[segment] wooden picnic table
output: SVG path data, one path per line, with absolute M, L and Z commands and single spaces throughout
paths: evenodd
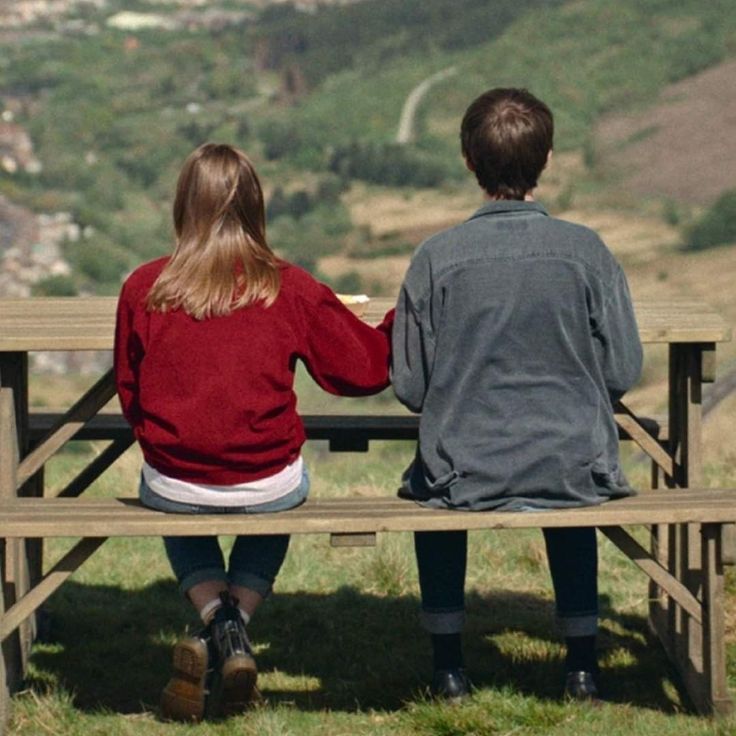
M 36 351 L 67 351 L 112 350 L 116 299 L 111 297 L 60 298 L 0 299 L 0 387 L 9 401 L 0 402 L 0 429 L 4 418 L 13 417 L 17 447 L 11 447 L 7 439 L 0 441 L 0 462 L 8 467 L 14 451 L 19 459 L 12 472 L 0 470 L 0 501 L 18 496 L 44 498 L 43 468 L 47 460 L 70 439 L 88 437 L 110 439 L 110 445 L 59 494 L 73 500 L 134 441 L 121 416 L 97 415 L 115 394 L 112 372 L 105 373 L 64 415 L 36 415 L 29 410 L 29 353 Z M 731 328 L 707 305 L 693 299 L 668 299 L 634 302 L 642 343 L 667 345 L 669 353 L 666 421 L 658 423 L 637 416 L 624 405 L 617 407 L 616 417 L 621 437 L 635 441 L 652 460 L 652 486 L 659 489 L 696 488 L 702 485 L 702 385 L 715 379 L 715 345 L 731 339 Z M 613 534 L 608 536 L 642 568 L 659 564 L 675 583 L 665 596 L 658 582 L 651 582 L 650 622 L 680 673 L 695 705 L 704 712 L 729 710 L 731 702 L 726 685 L 722 617 L 713 619 L 707 641 L 692 602 L 722 583 L 719 562 L 730 557 L 725 533 L 717 541 L 716 562 L 703 573 L 704 550 L 699 523 L 673 524 L 686 516 L 661 515 L 653 517 L 651 559 L 642 564 L 641 555 L 629 542 Z M 405 413 L 388 416 L 306 416 L 308 438 L 330 439 L 332 450 L 365 450 L 370 439 L 404 439 L 416 437 L 417 418 Z M 1 542 L 5 608 L 32 588 L 41 575 L 41 540 L 15 540 L 8 535 Z M 392 299 L 372 298 L 362 318 L 376 324 L 393 304 Z M 24 668 L 33 635 L 32 623 L 21 628 L 17 646 L 20 673 Z M 661 505 L 677 491 L 662 490 Z M 324 527 L 330 531 L 340 530 L 333 525 Z M 377 525 L 374 530 L 394 527 Z M 684 608 L 678 601 L 690 600 Z M 719 503 L 726 508 L 726 496 Z M 409 522 L 399 528 L 413 528 Z

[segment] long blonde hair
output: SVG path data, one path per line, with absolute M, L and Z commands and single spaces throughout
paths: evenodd
M 164 312 L 179 308 L 198 320 L 228 314 L 235 309 L 261 301 L 269 307 L 276 298 L 280 287 L 279 261 L 266 242 L 264 202 L 260 182 L 251 162 L 243 152 L 229 145 L 208 143 L 197 148 L 186 160 L 179 175 L 173 212 L 176 240 L 174 252 L 148 294 L 147 305 L 150 310 Z

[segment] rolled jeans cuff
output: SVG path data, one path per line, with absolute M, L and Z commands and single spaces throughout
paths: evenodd
M 557 623 L 561 633 L 566 638 L 571 637 L 594 636 L 598 633 L 598 617 L 595 613 L 590 615 L 564 617 L 560 616 L 557 617 Z
M 463 629 L 466 617 L 465 610 L 447 611 L 441 611 L 443 612 L 420 610 L 420 622 L 423 629 L 431 634 L 453 634 L 460 633 Z
M 272 586 L 273 582 L 252 573 L 246 572 L 230 572 L 229 583 L 236 586 L 247 588 L 257 593 L 264 599 L 268 597 L 272 590 Z
M 219 581 L 227 583 L 227 576 L 224 570 L 218 567 L 197 568 L 184 576 L 179 583 L 179 589 L 185 595 L 192 587 L 202 582 L 215 581 Z

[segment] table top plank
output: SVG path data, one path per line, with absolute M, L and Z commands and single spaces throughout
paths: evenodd
M 0 299 L 0 352 L 19 352 L 43 350 L 109 350 L 113 347 L 116 297 L 81 297 L 51 298 L 38 297 L 22 299 Z M 697 343 L 724 342 L 731 339 L 731 328 L 717 312 L 705 303 L 687 298 L 674 298 L 665 300 L 636 300 L 635 306 L 642 343 Z M 394 304 L 395 299 L 383 297 L 371 299 L 361 317 L 370 323 L 377 324 Z

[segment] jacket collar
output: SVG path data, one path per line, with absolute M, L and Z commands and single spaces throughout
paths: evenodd
M 539 202 L 533 201 L 505 200 L 489 200 L 469 218 L 471 220 L 480 217 L 492 215 L 508 214 L 521 215 L 534 213 L 548 216 L 546 209 Z

